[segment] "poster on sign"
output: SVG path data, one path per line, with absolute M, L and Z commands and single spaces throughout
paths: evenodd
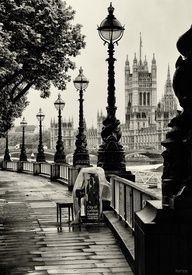
M 95 223 L 99 221 L 102 213 L 102 200 L 111 201 L 111 187 L 110 183 L 106 179 L 104 170 L 100 167 L 87 167 L 81 169 L 78 175 L 74 185 L 73 192 L 73 201 L 75 218 L 74 219 L 73 224 L 77 224 L 80 222 Z
M 97 174 L 91 173 L 87 173 L 86 177 L 86 181 L 85 186 L 86 186 L 85 190 L 86 196 L 85 210 L 85 214 L 86 222 L 98 222 L 100 217 L 100 200 L 99 183 L 99 179 Z

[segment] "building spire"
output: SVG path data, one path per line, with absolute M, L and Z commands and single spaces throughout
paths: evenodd
M 142 42 L 141 31 L 140 34 L 140 40 L 139 53 L 139 63 L 142 64 Z
M 148 71 L 148 65 L 146 55 L 145 56 L 144 63 L 144 67 L 145 71 Z
M 126 65 L 129 65 L 128 55 L 126 55 L 126 63 L 125 61 Z
M 154 65 L 156 63 L 155 54 L 156 53 L 153 53 L 153 57 L 152 62 Z
M 168 70 L 167 75 L 167 79 L 171 79 L 170 76 L 170 67 L 168 63 Z
M 167 76 L 166 87 L 172 87 L 170 73 L 170 67 L 168 63 L 168 67 Z

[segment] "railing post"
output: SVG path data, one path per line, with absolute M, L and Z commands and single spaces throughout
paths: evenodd
M 50 177 L 52 181 L 53 181 L 59 178 L 60 174 L 60 165 L 55 163 L 49 165 L 51 165 L 51 176 Z
M 116 197 L 115 186 L 115 180 L 113 176 L 111 176 L 110 179 L 111 188 L 112 196 L 112 205 L 111 205 L 113 208 L 115 212 L 116 207 L 115 198 L 116 200 L 115 195 Z
M 22 173 L 23 171 L 23 162 L 22 161 L 18 161 L 17 164 L 17 171 L 18 173 Z
M 126 185 L 124 185 L 124 217 L 125 223 L 127 220 L 127 203 L 126 190 Z
M 35 162 L 34 164 L 33 162 L 33 175 L 37 175 L 40 174 L 41 170 L 40 172 L 41 168 L 40 163 Z
M 134 228 L 134 198 L 133 189 L 131 186 L 130 197 L 130 219 L 131 227 Z
M 7 170 L 7 161 L 5 161 L 3 160 L 1 164 L 3 165 L 1 165 L 3 170 Z
M 79 171 L 76 167 L 70 166 L 68 168 L 69 175 L 68 173 L 68 190 L 71 191 L 73 190 L 73 187 L 79 172 Z

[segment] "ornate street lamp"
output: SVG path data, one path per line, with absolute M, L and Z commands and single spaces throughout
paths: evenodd
M 62 139 L 61 126 L 61 112 L 63 109 L 65 105 L 64 101 L 61 99 L 61 95 L 59 94 L 58 93 L 58 98 L 55 102 L 54 104 L 56 109 L 58 110 L 58 138 L 56 146 L 56 152 L 54 158 L 54 162 L 57 163 L 66 163 L 66 157 L 64 151 L 64 147 Z
M 75 79 L 73 82 L 75 87 L 79 92 L 79 126 L 78 128 L 79 132 L 76 137 L 76 143 L 75 141 L 76 148 L 73 157 L 73 166 L 88 166 L 90 165 L 90 161 L 88 151 L 86 148 L 87 147 L 87 143 L 86 136 L 84 132 L 83 110 L 83 100 L 84 102 L 83 96 L 83 92 L 88 86 L 89 81 L 87 79 L 83 74 L 83 69 L 81 68 L 80 67 L 79 74 Z
M 114 63 L 116 59 L 113 57 L 114 51 L 114 44 L 118 42 L 123 36 L 124 28 L 120 23 L 115 17 L 113 13 L 115 9 L 112 7 L 112 3 L 110 3 L 110 7 L 108 9 L 108 16 L 103 20 L 98 28 L 99 35 L 104 42 L 108 44 L 108 52 L 109 56 L 107 60 L 108 62 L 108 94 L 107 101 L 108 105 L 106 108 L 107 112 L 107 116 L 103 123 L 103 127 L 101 132 L 101 136 L 103 141 L 98 151 L 98 161 L 97 165 L 102 167 L 106 171 L 119 171 L 121 172 L 126 170 L 125 161 L 125 156 L 123 148 L 119 141 L 121 137 L 120 122 L 115 116 L 117 107 L 115 106 L 116 100 L 115 94 Z
M 20 123 L 20 124 L 22 128 L 22 143 L 20 157 L 20 161 L 27 161 L 27 156 L 25 146 L 25 128 L 27 125 L 27 121 L 26 123 L 24 116 L 23 119 Z
M 41 108 L 40 107 L 39 111 L 36 116 L 39 122 L 39 139 L 38 152 L 36 158 L 36 162 L 45 162 L 45 157 L 43 145 L 42 138 L 42 122 L 44 119 L 45 115 L 43 113 Z
M 7 131 L 6 135 L 5 139 L 6 137 L 6 146 L 4 156 L 4 161 L 11 161 L 10 154 L 9 155 L 8 141 L 8 131 Z

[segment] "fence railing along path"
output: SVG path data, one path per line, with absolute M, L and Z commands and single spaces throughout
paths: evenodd
M 134 229 L 134 213 L 144 208 L 145 205 L 147 200 L 161 200 L 161 189 L 159 188 L 149 188 L 150 186 L 144 183 L 133 182 L 115 175 L 111 175 L 112 197 L 111 205 L 113 209 L 114 209 L 116 213 L 133 231 Z
M 133 182 L 115 175 L 110 175 L 111 187 L 112 195 L 111 206 L 119 217 L 134 231 L 134 212 L 141 210 L 145 205 L 147 200 L 151 200 L 156 199 L 161 200 L 161 191 L 160 187 L 161 179 L 160 180 L 161 172 L 143 171 L 136 171 L 134 172 L 136 180 L 137 181 Z M 52 180 L 60 180 L 64 182 L 72 190 L 75 181 L 78 174 L 78 169 L 68 164 L 42 163 L 32 162 L 28 162 L 12 161 L 10 162 L 3 162 L 2 165 L 3 169 L 6 170 L 18 172 L 31 173 L 35 175 L 41 175 L 49 177 Z
M 68 185 L 69 189 L 71 189 L 72 190 L 74 183 L 78 174 L 78 169 L 68 164 L 45 163 L 41 163 L 24 161 L 13 161 L 7 162 L 3 161 L 1 167 L 5 170 L 23 173 L 30 173 L 34 175 L 42 175 L 48 177 L 52 180 L 60 180 L 64 183 Z

